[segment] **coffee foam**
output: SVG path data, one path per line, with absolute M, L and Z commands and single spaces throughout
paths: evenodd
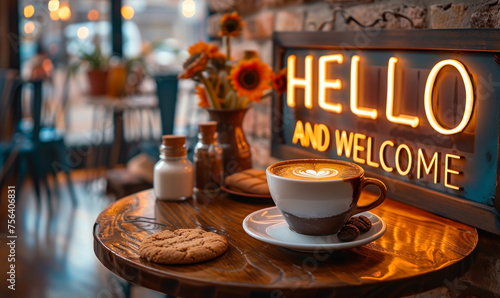
M 317 181 L 336 180 L 340 180 L 359 176 L 362 172 L 359 168 L 340 163 L 324 161 L 295 161 L 291 160 L 271 167 L 269 171 L 273 174 L 286 178 L 301 180 Z

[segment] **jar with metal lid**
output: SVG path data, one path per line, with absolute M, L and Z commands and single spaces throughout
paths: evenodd
M 214 195 L 219 192 L 221 181 L 223 175 L 222 158 L 222 150 L 217 141 L 217 134 L 216 132 L 217 122 L 212 121 L 199 124 L 198 142 L 195 147 L 194 155 L 195 173 L 195 193 L 201 192 L 201 193 Z
M 194 168 L 192 163 L 187 158 L 187 154 L 185 142 L 186 136 L 166 135 L 162 137 L 162 143 L 160 147 L 160 160 L 155 164 L 154 171 L 154 176 L 153 187 L 156 198 L 160 200 L 184 200 L 192 196 L 193 192 L 194 174 Z

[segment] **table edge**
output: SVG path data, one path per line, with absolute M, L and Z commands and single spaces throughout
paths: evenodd
M 94 250 L 95 255 L 104 266 L 112 272 L 132 283 L 172 295 L 185 295 L 184 290 L 189 289 L 191 293 L 194 289 L 203 292 L 203 296 L 213 292 L 215 296 L 222 293 L 228 292 L 232 295 L 242 295 L 247 296 L 252 293 L 270 293 L 277 291 L 294 294 L 306 293 L 310 294 L 312 290 L 323 292 L 333 291 L 336 295 L 340 293 L 349 294 L 357 291 L 362 294 L 381 287 L 386 289 L 386 294 L 390 294 L 400 286 L 401 282 L 409 279 L 416 280 L 434 280 L 436 284 L 413 282 L 419 289 L 409 289 L 397 295 L 408 295 L 432 289 L 444 285 L 445 281 L 462 275 L 469 270 L 476 258 L 475 253 L 478 242 L 478 233 L 476 228 L 471 227 L 471 232 L 475 234 L 475 241 L 474 246 L 469 253 L 462 258 L 437 270 L 429 271 L 410 277 L 374 282 L 368 282 L 361 287 L 350 285 L 340 286 L 335 288 L 320 285 L 295 289 L 277 287 L 271 284 L 267 285 L 246 284 L 239 282 L 211 282 L 203 279 L 186 277 L 179 279 L 177 275 L 172 275 L 127 259 L 108 248 L 98 237 L 99 217 L 110 208 L 111 204 L 101 211 L 93 226 Z M 142 280 L 138 280 L 136 276 L 128 276 L 112 265 L 117 263 L 121 263 L 134 268 L 142 273 Z M 126 199 L 138 194 L 138 193 L 120 199 Z M 377 295 L 381 294 L 380 290 L 376 290 Z

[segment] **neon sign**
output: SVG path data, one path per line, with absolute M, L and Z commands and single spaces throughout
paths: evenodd
M 470 121 L 474 101 L 473 88 L 470 76 L 462 63 L 453 59 L 448 59 L 439 62 L 433 67 L 428 77 L 425 87 L 425 112 L 430 125 L 438 132 L 445 135 L 461 133 Z M 438 74 L 447 65 L 453 66 L 459 71 L 465 86 L 466 95 L 465 102 L 466 102 L 464 115 L 459 125 L 451 129 L 446 129 L 438 123 L 433 107 L 433 92 Z M 306 70 L 304 78 L 296 78 L 296 67 L 297 59 L 295 55 L 289 55 L 287 65 L 288 69 L 287 79 L 290 83 L 287 91 L 287 104 L 291 107 L 296 107 L 296 88 L 303 88 L 306 94 L 304 102 L 306 108 L 313 109 L 312 93 L 313 75 L 312 69 L 313 57 L 309 54 L 305 59 Z M 338 138 L 338 131 L 336 131 L 337 141 L 337 153 L 340 157 L 344 149 L 348 159 L 353 152 L 352 160 L 356 162 L 378 168 L 379 164 L 373 161 L 372 138 L 360 133 L 351 134 L 346 142 L 346 132 L 342 131 L 342 138 Z M 334 63 L 343 64 L 344 58 L 342 54 L 319 56 L 318 93 L 318 104 L 320 108 L 328 112 L 337 113 L 342 113 L 342 105 L 338 103 L 327 103 L 326 89 L 340 90 L 342 86 L 341 79 L 327 79 L 326 63 Z M 314 128 L 309 122 L 304 123 L 299 120 L 296 124 L 292 143 L 297 144 L 299 140 L 303 147 L 311 146 L 322 153 L 329 147 L 330 133 L 326 125 L 322 124 L 314 124 Z M 417 128 L 420 121 L 419 117 L 407 115 L 394 115 L 395 65 L 399 59 L 392 57 L 388 60 L 386 117 L 388 121 Z M 377 110 L 358 107 L 358 73 L 360 57 L 355 54 L 351 60 L 351 90 L 350 102 L 351 112 L 357 116 L 373 119 L 377 119 Z M 398 173 L 402 176 L 409 175 L 413 164 L 412 151 L 408 145 L 402 143 L 395 149 L 394 162 Z M 439 182 L 437 164 L 438 152 L 434 152 L 431 164 L 435 164 L 434 168 L 428 167 L 419 147 L 419 157 L 417 161 L 418 174 L 417 179 L 424 177 L 420 168 L 423 166 L 427 175 L 434 171 L 434 183 Z M 451 175 L 461 175 L 460 171 L 454 170 L 450 168 L 449 156 L 457 155 L 445 155 L 444 183 L 445 187 L 457 190 L 462 188 L 449 182 Z M 393 168 L 388 166 L 381 149 L 380 160 L 384 165 L 383 169 L 388 172 L 392 172 Z M 406 155 L 407 166 L 401 165 L 401 155 Z M 367 154 L 365 159 L 361 157 L 361 151 Z M 368 139 L 367 148 L 362 144 Z M 384 147 L 390 143 L 384 143 Z
M 462 63 L 453 59 L 448 59 L 439 62 L 434 66 L 429 74 L 425 88 L 425 110 L 428 121 L 435 130 L 442 134 L 455 134 L 461 132 L 467 125 L 471 117 L 474 100 L 474 91 L 470 76 Z M 433 92 L 437 77 L 441 69 L 446 65 L 450 65 L 454 67 L 459 71 L 465 85 L 466 95 L 466 106 L 464 115 L 459 125 L 452 129 L 447 129 L 441 126 L 436 119 L 435 113 L 432 107 L 434 97 Z M 305 107 L 309 109 L 313 109 L 312 89 L 313 75 L 312 68 L 313 58 L 310 54 L 305 58 L 306 72 L 305 78 L 296 78 L 296 56 L 291 54 L 288 58 L 287 68 L 288 66 L 287 78 L 288 82 L 287 103 L 290 107 L 295 107 L 296 103 L 295 94 L 295 88 L 304 88 L 306 96 L 305 99 Z M 318 103 L 320 107 L 326 111 L 338 113 L 342 113 L 342 105 L 338 103 L 334 104 L 327 102 L 326 91 L 327 88 L 338 90 L 342 88 L 342 82 L 338 79 L 327 79 L 326 72 L 326 63 L 333 62 L 342 63 L 344 59 L 342 54 L 334 54 L 336 55 L 321 56 L 319 59 L 319 86 Z M 395 66 L 398 60 L 396 57 L 390 57 L 388 64 L 387 95 L 386 115 L 387 119 L 392 122 L 410 126 L 416 128 L 419 124 L 420 120 L 417 116 L 403 115 L 394 115 L 394 102 Z M 358 71 L 360 58 L 357 54 L 352 57 L 351 76 L 351 88 L 350 105 L 352 113 L 360 117 L 376 119 L 378 114 L 376 109 L 358 108 Z
M 464 32 L 459 30 L 426 30 L 409 34 L 399 31 L 367 32 L 368 41 L 363 45 L 353 32 L 275 33 L 275 69 L 287 67 L 288 86 L 285 95 L 274 98 L 272 156 L 286 159 L 307 157 L 340 159 L 358 163 L 369 175 L 387 181 L 390 197 L 460 220 L 469 218 L 472 209 L 477 216 L 474 225 L 500 234 L 500 220 L 496 215 L 500 210 L 500 178 L 499 161 L 500 85 L 500 68 L 493 60 L 500 37 L 497 30 L 475 31 L 463 42 Z

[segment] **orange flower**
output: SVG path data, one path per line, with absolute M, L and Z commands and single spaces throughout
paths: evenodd
M 203 52 L 201 52 L 190 56 L 183 65 L 183 70 L 178 76 L 178 78 L 183 79 L 191 78 L 193 77 L 198 73 L 204 70 L 206 67 L 208 60 L 207 54 Z
M 224 15 L 221 19 L 220 23 L 220 27 L 221 31 L 219 32 L 219 36 L 238 36 L 241 32 L 242 28 L 245 24 L 240 17 L 237 12 L 231 12 L 233 13 L 228 13 Z
M 205 89 L 204 87 L 200 85 L 196 85 L 195 89 L 195 93 L 198 97 L 199 99 L 198 106 L 203 107 L 203 108 L 210 107 L 206 93 Z
M 279 95 L 283 94 L 287 89 L 287 70 L 288 69 L 284 68 L 277 73 L 279 74 L 272 74 L 272 85 L 273 87 Z
M 217 46 L 205 43 L 201 41 L 189 47 L 188 51 L 190 56 L 183 65 L 184 70 L 177 77 L 183 79 L 191 78 L 197 74 L 205 69 L 209 59 L 213 57 L 217 57 L 219 55 Z
M 214 56 L 218 54 L 218 47 L 217 45 L 209 44 L 199 41 L 198 43 L 194 44 L 188 48 L 188 51 L 191 56 L 195 55 L 199 53 L 206 53 L 209 59 L 214 57 Z
M 238 65 L 232 69 L 228 78 L 232 83 L 239 97 L 247 97 L 253 101 L 259 102 L 264 90 L 268 89 L 272 71 L 268 66 L 257 58 L 252 58 L 254 59 L 240 61 Z
M 224 69 L 226 65 L 226 56 L 222 53 L 216 52 L 210 60 L 212 65 L 217 69 Z
M 198 97 L 200 99 L 197 105 L 203 108 L 211 107 L 210 103 L 208 100 L 207 94 L 205 89 L 204 87 L 200 85 L 196 85 L 195 88 L 195 93 Z M 224 99 L 219 98 L 218 100 L 221 105 L 224 101 Z

